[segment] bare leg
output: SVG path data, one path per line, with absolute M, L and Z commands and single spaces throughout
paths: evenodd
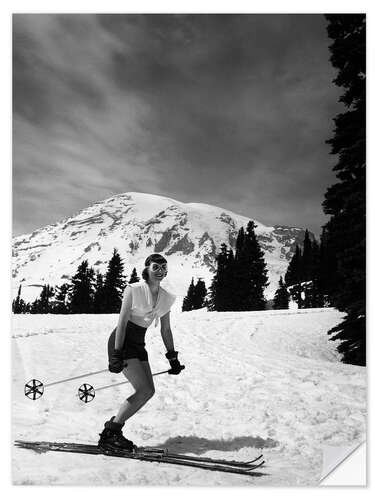
M 149 383 L 149 384 L 153 389 L 154 393 L 155 391 L 155 390 L 153 378 L 151 368 L 148 361 L 142 361 L 141 363 L 143 367 L 145 373 L 148 379 Z
M 123 371 L 125 377 L 129 380 L 135 391 L 121 406 L 113 422 L 123 423 L 138 411 L 153 395 L 155 391 L 153 381 L 151 375 L 151 381 L 149 376 L 151 373 L 148 362 L 142 362 L 137 358 L 125 360 L 127 361 L 127 366 Z

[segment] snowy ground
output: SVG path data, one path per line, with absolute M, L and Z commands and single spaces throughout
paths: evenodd
M 322 466 L 322 445 L 347 446 L 364 441 L 366 410 L 366 368 L 340 364 L 333 342 L 328 341 L 327 330 L 338 322 L 343 315 L 329 308 L 297 311 L 232 312 L 222 313 L 199 311 L 174 314 L 172 323 L 176 346 L 187 369 L 178 376 L 162 375 L 155 378 L 156 394 L 144 408 L 127 423 L 126 434 L 139 445 L 167 447 L 171 450 L 195 455 L 247 460 L 262 452 L 267 461 L 263 477 L 247 477 L 170 465 L 139 462 L 110 457 L 55 453 L 41 454 L 13 447 L 13 480 L 15 484 L 115 485 L 313 485 L 319 482 Z M 132 391 L 128 384 L 98 392 L 93 402 L 85 404 L 76 397 L 77 388 L 85 381 L 96 387 L 121 381 L 124 376 L 106 373 L 47 388 L 42 398 L 32 402 L 23 395 L 25 381 L 36 378 L 47 384 L 61 379 L 106 368 L 106 339 L 118 320 L 116 315 L 76 315 L 72 316 L 36 315 L 16 315 L 13 320 L 13 439 L 95 443 L 104 421 L 116 412 L 118 406 Z M 160 333 L 152 327 L 147 333 L 147 345 L 153 372 L 168 368 Z

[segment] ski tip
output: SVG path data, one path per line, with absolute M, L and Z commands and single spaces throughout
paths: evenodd
M 251 466 L 247 469 L 245 470 L 249 472 L 257 470 L 265 464 L 265 463 L 264 459 L 263 461 L 255 465 Z
M 257 461 L 262 459 L 263 458 L 263 454 L 260 455 L 253 459 L 247 462 L 249 465 Z

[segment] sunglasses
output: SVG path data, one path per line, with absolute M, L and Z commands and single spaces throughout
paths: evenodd
M 167 263 L 157 264 L 159 263 L 153 262 L 149 265 L 149 267 L 152 272 L 156 272 L 160 270 L 166 273 L 168 272 L 168 268 Z

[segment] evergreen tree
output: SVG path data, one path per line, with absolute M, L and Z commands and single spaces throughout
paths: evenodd
M 240 228 L 236 242 L 235 255 L 231 249 L 229 251 L 225 243 L 222 244 L 220 252 L 217 258 L 217 268 L 211 284 L 209 298 L 206 302 L 209 310 L 226 311 L 257 310 L 261 310 L 265 308 L 266 301 L 264 297 L 264 290 L 268 283 L 267 278 L 267 271 L 264 259 L 264 254 L 260 247 L 255 235 L 255 225 L 253 221 L 249 221 L 246 230 Z
M 54 295 L 54 288 L 48 285 L 44 285 L 42 291 L 40 295 L 39 303 L 40 313 L 42 314 L 46 314 L 51 312 L 50 300 Z
M 234 288 L 231 299 L 232 310 L 237 311 L 246 310 L 246 299 L 249 293 L 248 286 L 249 285 L 246 272 L 248 264 L 245 246 L 245 232 L 243 226 L 239 230 L 236 242 L 234 259 L 233 264 L 233 276 Z
M 290 296 L 287 288 L 283 280 L 281 275 L 279 281 L 279 286 L 275 293 L 273 303 L 273 309 L 288 309 L 289 307 L 289 300 Z
M 35 299 L 31 304 L 30 309 L 30 313 L 33 314 L 40 314 L 40 301 L 39 299 Z
M 119 313 L 121 308 L 122 298 L 123 292 L 126 285 L 126 278 L 123 274 L 124 267 L 123 262 L 116 248 L 114 249 L 112 257 L 109 262 L 104 282 L 103 297 L 103 308 L 105 313 Z
M 337 262 L 336 255 L 333 250 L 331 245 L 328 244 L 328 236 L 327 229 L 323 226 L 321 237 L 318 274 L 319 286 L 323 296 L 325 305 L 332 306 L 332 299 L 338 278 L 337 275 Z
M 264 290 L 268 284 L 266 264 L 264 258 L 264 253 L 261 249 L 256 237 L 255 232 L 256 226 L 253 221 L 249 221 L 247 225 L 243 243 L 239 256 L 236 255 L 236 266 L 238 271 L 236 274 L 236 283 L 237 291 L 236 296 L 237 310 L 264 310 L 266 302 L 264 295 Z
M 303 245 L 303 250 L 301 262 L 301 276 L 302 282 L 306 282 L 312 280 L 313 266 L 312 244 L 308 230 L 306 228 L 305 235 Z
M 312 268 L 311 287 L 312 289 L 310 306 L 308 307 L 317 308 L 324 307 L 325 305 L 323 292 L 320 279 L 321 273 L 321 264 L 320 255 L 321 257 L 320 247 L 319 243 L 314 239 L 312 243 Z
M 285 283 L 289 290 L 291 296 L 296 303 L 297 301 L 298 308 L 302 308 L 302 269 L 302 260 L 301 251 L 297 243 L 295 250 L 295 252 L 288 266 L 285 276 Z
M 236 284 L 235 261 L 234 255 L 232 249 L 228 249 L 226 253 L 225 267 L 224 265 L 223 270 L 222 290 L 221 295 L 222 299 L 222 311 L 230 311 L 235 310 L 237 284 Z
M 52 312 L 56 314 L 67 314 L 68 312 L 68 308 L 67 304 L 69 289 L 69 285 L 68 283 L 64 283 L 60 286 L 56 287 L 55 296 Z
M 129 282 L 129 284 L 136 283 L 140 281 L 140 279 L 137 274 L 136 268 L 133 268 Z
M 245 234 L 244 229 L 242 226 L 239 230 L 236 241 L 235 250 L 235 259 L 238 260 L 242 254 L 243 247 L 245 239 Z
M 228 310 L 228 292 L 226 287 L 227 285 L 226 280 L 229 274 L 228 269 L 229 254 L 227 246 L 224 242 L 221 246 L 220 252 L 216 258 L 217 263 L 217 267 L 211 283 L 210 290 L 210 295 L 208 304 L 209 310 L 224 311 Z
M 69 301 L 68 305 L 70 313 L 75 314 L 92 313 L 93 309 L 94 287 L 94 270 L 88 266 L 88 261 L 84 260 L 78 267 L 76 274 L 72 277 L 69 293 Z
M 194 299 L 195 291 L 194 279 L 192 278 L 191 282 L 188 289 L 187 294 L 184 298 L 183 301 L 182 307 L 182 311 L 191 311 L 193 308 Z
M 13 313 L 18 314 L 24 313 L 26 308 L 26 304 L 25 303 L 21 297 L 21 291 L 22 287 L 20 284 L 18 291 L 16 299 L 15 298 L 12 302 L 12 309 Z
M 365 254 L 366 246 L 365 202 L 366 186 L 365 170 L 366 158 L 365 142 L 366 138 L 366 20 L 365 14 L 334 14 L 326 16 L 328 23 L 327 32 L 333 42 L 330 47 L 332 65 L 339 70 L 334 82 L 344 90 L 340 100 L 346 107 L 346 111 L 337 115 L 334 120 L 335 124 L 334 136 L 327 142 L 331 145 L 331 153 L 337 156 L 338 160 L 334 170 L 339 181 L 327 189 L 323 206 L 324 212 L 331 217 L 326 226 L 326 242 L 330 255 L 335 255 L 337 262 L 337 271 L 336 278 L 331 294 L 332 305 L 346 314 L 345 320 L 327 333 L 334 334 L 332 340 L 341 340 L 338 350 L 343 354 L 343 362 L 361 365 L 366 365 L 366 291 L 365 286 L 366 264 Z
M 104 279 L 102 274 L 98 271 L 96 271 L 95 274 L 94 294 L 93 303 L 93 312 L 96 314 L 102 314 L 104 311 Z
M 207 293 L 207 291 L 205 283 L 201 278 L 198 278 L 198 282 L 196 284 L 194 289 L 193 302 L 193 309 L 199 309 L 203 307 L 204 307 Z
M 31 303 L 25 302 L 23 300 L 23 310 L 22 312 L 26 314 L 27 314 L 31 312 Z
M 34 300 L 30 307 L 30 314 L 46 314 L 52 312 L 52 305 L 49 300 L 54 296 L 54 288 L 48 285 L 44 285 L 40 294 L 38 298 Z
M 293 255 L 288 265 L 287 270 L 285 276 L 285 284 L 288 286 L 294 285 L 302 281 L 302 263 L 301 252 L 298 244 L 297 244 Z

